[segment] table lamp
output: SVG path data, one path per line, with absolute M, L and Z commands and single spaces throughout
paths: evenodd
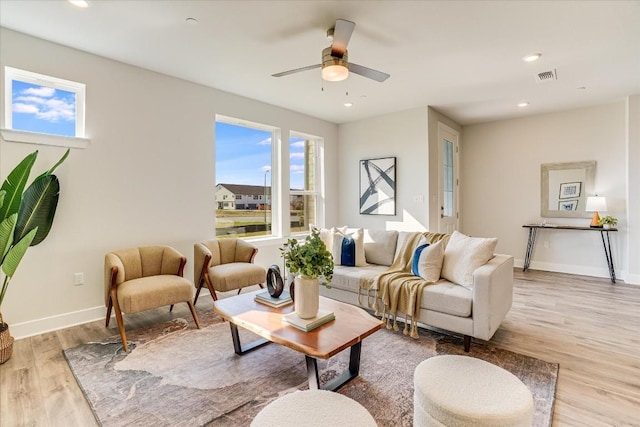
M 602 197 L 595 195 L 597 196 L 587 197 L 585 212 L 594 212 L 590 226 L 593 227 L 601 227 L 600 220 L 599 211 L 603 212 L 607 212 L 606 198 Z

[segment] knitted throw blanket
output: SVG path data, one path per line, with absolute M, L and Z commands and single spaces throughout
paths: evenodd
M 398 313 L 403 314 L 405 319 L 405 327 L 403 333 L 414 338 L 418 338 L 417 327 L 417 317 L 424 287 L 434 284 L 412 274 L 411 268 L 413 253 L 422 236 L 430 243 L 434 243 L 440 240 L 446 245 L 449 238 L 448 234 L 426 232 L 424 233 L 417 232 L 409 235 L 395 260 L 388 270 L 378 276 L 374 286 L 368 286 L 376 291 L 376 298 L 382 306 L 382 313 L 380 313 L 379 306 L 376 306 L 376 314 L 381 315 L 386 321 L 387 328 L 398 331 L 397 318 Z M 366 284 L 362 282 L 361 286 Z

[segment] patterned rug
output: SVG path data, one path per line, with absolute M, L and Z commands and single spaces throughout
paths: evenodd
M 124 353 L 118 336 L 98 343 L 88 343 L 63 352 L 99 423 L 104 426 L 248 426 L 255 415 L 266 405 L 283 394 L 308 388 L 304 355 L 277 344 L 270 344 L 243 356 L 235 356 L 228 323 L 223 323 L 212 313 L 200 313 L 199 318 L 204 329 L 196 330 L 191 321 L 180 318 L 146 329 L 128 332 L 130 354 Z M 420 330 L 420 339 L 415 340 L 398 333 L 384 329 L 363 340 L 360 375 L 338 391 L 358 401 L 373 415 L 379 426 L 411 426 L 413 415 L 413 373 L 416 366 L 425 359 L 438 354 L 464 354 L 461 339 L 427 330 Z M 534 426 L 551 426 L 558 369 L 558 365 L 474 342 L 468 355 L 488 361 L 511 372 L 523 381 L 533 393 L 535 403 Z M 333 358 L 318 362 L 321 382 L 327 381 L 343 371 L 348 364 L 348 350 Z M 242 343 L 247 343 L 256 337 L 240 327 Z

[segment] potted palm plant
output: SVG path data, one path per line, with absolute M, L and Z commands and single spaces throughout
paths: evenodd
M 330 287 L 329 283 L 332 279 L 334 264 L 331 252 L 327 250 L 325 243 L 321 240 L 319 230 L 315 229 L 305 239 L 302 245 L 296 239 L 288 239 L 281 249 L 287 269 L 295 276 L 294 283 L 294 301 L 296 314 L 303 319 L 313 318 L 317 315 L 319 304 L 319 284 Z
M 10 172 L 0 188 L 0 266 L 2 281 L 2 286 L 0 290 L 0 308 L 6 295 L 8 286 L 29 246 L 34 246 L 42 242 L 47 236 L 52 226 L 58 202 L 60 187 L 58 179 L 52 172 L 69 156 L 69 149 L 63 156 L 52 168 L 35 178 L 33 182 L 25 189 L 32 168 L 38 155 L 38 151 L 29 154 Z M 14 338 L 10 335 L 8 324 L 4 322 L 0 309 L 0 365 L 11 357 Z

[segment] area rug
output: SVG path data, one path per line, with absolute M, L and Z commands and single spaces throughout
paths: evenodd
M 228 323 L 223 323 L 214 314 L 200 313 L 200 322 L 207 325 L 198 331 L 189 320 L 179 318 L 147 329 L 128 332 L 130 354 L 124 353 L 118 336 L 66 350 L 64 354 L 99 423 L 104 426 L 247 426 L 261 409 L 279 396 L 308 387 L 304 355 L 277 344 L 270 344 L 243 356 L 235 356 Z M 474 342 L 469 353 L 464 353 L 461 339 L 428 330 L 419 330 L 420 338 L 416 340 L 384 328 L 363 341 L 359 376 L 338 391 L 360 403 L 373 415 L 379 426 L 411 426 L 413 415 L 413 371 L 421 361 L 439 354 L 467 355 L 488 361 L 513 373 L 533 392 L 535 406 L 534 426 L 551 426 L 558 369 L 558 365 Z M 327 381 L 343 371 L 348 364 L 348 350 L 333 358 L 318 362 L 321 382 Z M 245 344 L 256 338 L 251 333 L 241 330 L 241 340 Z

